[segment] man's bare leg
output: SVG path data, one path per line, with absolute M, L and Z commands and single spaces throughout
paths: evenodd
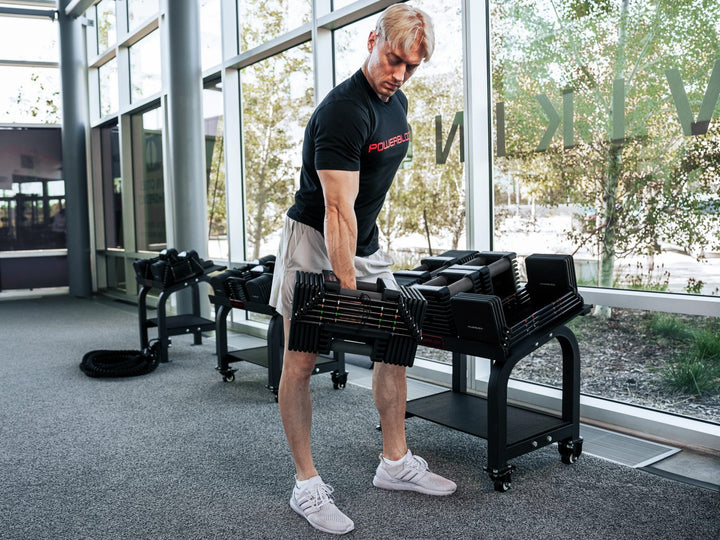
M 311 445 L 312 406 L 309 386 L 310 378 L 314 370 L 316 354 L 288 351 L 290 320 L 284 317 L 285 346 L 282 372 L 278 395 L 279 407 L 285 433 L 294 461 L 298 480 L 302 481 L 312 477 L 318 475 L 312 458 Z
M 405 417 L 407 393 L 405 366 L 387 364 L 382 362 L 376 362 L 373 367 L 373 393 L 375 404 L 379 412 L 382 430 L 383 444 L 383 456 L 390 460 L 399 460 L 408 452 L 405 435 Z
M 290 507 L 317 529 L 331 534 L 344 534 L 354 529 L 354 522 L 337 508 L 332 497 L 332 488 L 323 482 L 319 476 L 312 459 L 311 443 L 312 405 L 309 384 L 315 365 L 316 355 L 288 350 L 290 323 L 289 319 L 284 319 L 285 341 L 284 359 L 278 397 L 282 422 L 296 468 L 296 480 L 290 500 Z
M 408 450 L 405 435 L 405 419 L 407 392 L 405 367 L 377 362 L 374 364 L 373 383 L 373 392 L 376 406 L 380 414 L 383 439 L 383 453 L 373 481 L 374 486 L 390 490 L 407 490 L 432 495 L 441 496 L 453 494 L 457 487 L 455 483 L 428 470 L 427 461 L 413 454 Z

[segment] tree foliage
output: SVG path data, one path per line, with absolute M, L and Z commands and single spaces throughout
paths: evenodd
M 8 110 L 6 114 L 11 117 L 11 121 L 36 121 L 48 124 L 57 124 L 61 122 L 61 117 L 59 105 L 60 101 L 60 92 L 57 90 L 51 90 L 48 86 L 48 81 L 37 73 L 32 73 L 28 81 L 27 85 L 23 84 L 19 87 L 16 99 L 17 108 L 11 114 Z
M 442 141 L 445 142 L 456 112 L 462 110 L 462 93 L 459 87 L 447 84 L 447 75 L 419 76 L 410 83 L 407 90 L 409 105 L 408 119 L 412 130 L 412 149 L 398 173 L 378 221 L 379 228 L 386 242 L 387 249 L 391 249 L 391 239 L 410 234 L 422 234 L 426 240 L 427 254 L 433 254 L 436 249 L 455 249 L 465 228 L 464 166 L 460 158 L 459 129 L 450 147 L 446 161 L 442 164 L 437 163 L 435 117 L 428 115 L 428 110 L 437 113 L 444 129 Z M 451 246 L 433 246 L 433 238 L 449 236 Z
M 702 172 L 714 162 L 719 131 L 712 123 L 706 133 L 691 136 L 685 133 L 678 114 L 677 97 L 672 95 L 670 84 L 673 70 L 679 70 L 694 118 L 701 108 L 715 63 L 720 59 L 720 3 L 704 0 L 521 0 L 496 0 L 493 4 L 493 85 L 495 101 L 504 103 L 507 111 L 506 154 L 496 161 L 500 170 L 519 177 L 525 186 L 541 195 L 543 204 L 550 206 L 570 202 L 588 210 L 584 227 L 569 232 L 578 249 L 588 246 L 600 254 L 599 286 L 613 286 L 615 259 L 632 254 L 656 255 L 669 241 L 699 256 L 706 246 L 717 246 L 717 231 L 700 209 L 708 195 L 718 195 L 718 176 Z M 546 149 L 539 143 L 553 121 L 538 96 L 546 96 L 562 121 Z M 538 176 L 533 173 L 540 160 L 548 174 Z M 720 100 L 714 106 L 714 122 L 720 121 Z M 569 101 L 572 113 L 563 109 Z
M 300 163 L 302 130 L 312 112 L 313 98 L 311 79 L 312 65 L 310 47 L 305 44 L 243 69 L 241 73 L 243 156 L 243 166 L 245 182 L 245 231 L 248 255 L 252 258 L 260 257 L 264 239 L 280 228 L 286 211 L 292 203 Z M 267 34 L 279 35 L 283 21 L 287 21 L 292 2 L 285 0 L 267 0 L 255 11 L 254 26 L 243 25 L 241 34 L 244 48 L 247 44 L 261 42 L 260 36 Z

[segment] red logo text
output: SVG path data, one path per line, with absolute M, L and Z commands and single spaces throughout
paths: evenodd
M 404 134 L 393 137 L 386 140 L 375 143 L 371 143 L 368 148 L 368 154 L 374 151 L 381 152 L 409 140 L 409 132 L 405 132 Z

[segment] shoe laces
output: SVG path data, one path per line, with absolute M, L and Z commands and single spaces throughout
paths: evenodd
M 327 484 L 320 482 L 305 489 L 304 497 L 306 497 L 310 507 L 318 509 L 323 506 L 329 503 L 335 504 L 331 493 L 334 493 L 334 488 Z
M 419 472 L 425 472 L 428 468 L 428 464 L 426 460 L 419 456 L 413 454 L 411 458 L 405 461 L 405 466 L 408 468 L 413 469 Z

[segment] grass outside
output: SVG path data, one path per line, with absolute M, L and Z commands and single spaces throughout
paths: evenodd
M 703 321 L 700 327 L 678 316 L 655 312 L 649 323 L 650 329 L 661 343 L 666 342 L 674 346 L 674 355 L 664 373 L 665 379 L 671 388 L 679 391 L 699 395 L 720 393 L 720 326 L 717 319 Z

